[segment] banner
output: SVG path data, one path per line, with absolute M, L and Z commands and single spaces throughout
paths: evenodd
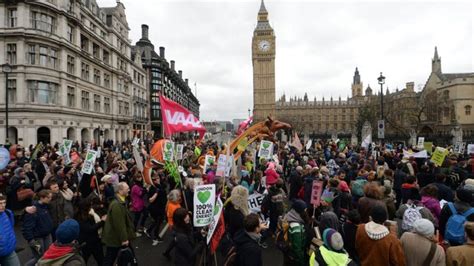
M 138 147 L 132 146 L 132 148 L 134 159 L 135 160 L 137 169 L 142 173 L 144 168 L 142 158 L 137 148 Z
M 291 142 L 291 146 L 295 147 L 299 152 L 303 149 L 303 147 L 297 133 L 296 132 L 292 143 Z
M 403 150 L 403 154 L 405 157 L 405 155 L 409 157 L 420 158 L 427 158 L 429 157 L 427 151 L 425 150 L 418 152 L 412 152 L 405 150 Z
M 458 154 L 463 154 L 464 152 L 466 143 L 464 142 L 456 142 L 454 146 L 453 151 Z
M 2 170 L 7 167 L 8 164 L 10 160 L 10 155 L 9 150 L 3 147 L 1 147 L 0 150 L 0 170 Z
M 207 173 L 208 168 L 209 168 L 213 165 L 214 165 L 216 158 L 215 156 L 210 155 L 206 155 L 205 158 L 205 160 L 203 172 L 204 174 Z
M 214 183 L 209 185 L 204 185 L 196 186 L 194 190 L 194 196 L 193 203 L 194 207 L 193 212 L 193 223 L 195 227 L 201 227 L 209 225 L 213 221 L 214 213 L 213 213 L 215 202 L 215 187 Z
M 442 165 L 446 156 L 447 156 L 449 152 L 447 149 L 439 147 L 437 147 L 433 154 L 431 158 L 431 160 L 435 165 L 440 166 Z
M 218 197 L 213 210 L 213 220 L 211 224 L 209 226 L 207 237 L 207 244 L 208 246 L 211 239 L 219 221 L 223 208 L 223 204 L 220 198 L 221 197 Z
M 216 176 L 222 177 L 226 176 L 225 175 L 227 164 L 227 156 L 223 154 L 220 154 L 218 158 L 217 168 L 216 172 Z
M 271 159 L 271 158 L 273 154 L 273 144 L 271 141 L 263 140 L 262 140 L 260 144 L 259 150 L 258 153 L 258 157 L 268 159 L 266 160 Z
M 311 204 L 317 207 L 320 205 L 321 198 L 321 194 L 323 189 L 323 182 L 318 180 L 314 180 L 312 186 L 311 200 L 310 202 Z
M 363 147 L 366 149 L 368 149 L 370 144 L 372 143 L 372 135 L 370 134 L 368 134 L 363 141 L 361 145 Z
M 176 147 L 176 160 L 182 160 L 183 158 L 183 154 L 184 144 L 177 144 Z
M 174 142 L 170 141 L 171 140 L 166 140 L 164 144 L 163 145 L 163 157 L 164 161 L 173 161 L 174 155 Z
M 191 112 L 179 104 L 160 95 L 160 99 L 161 109 L 164 131 L 165 135 L 169 137 L 174 133 L 192 131 L 198 131 L 202 140 L 206 130 L 204 126 L 200 123 L 199 119 L 194 116 Z
M 431 155 L 433 151 L 432 150 L 433 146 L 433 142 L 424 142 L 424 148 L 427 152 L 430 156 Z
M 248 205 L 250 212 L 255 213 L 259 213 L 261 210 L 261 206 L 265 195 L 259 194 L 254 193 L 248 197 Z
M 92 174 L 91 173 L 94 168 L 97 152 L 93 150 L 88 150 L 87 153 L 86 157 L 84 161 L 82 169 L 82 173 L 88 174 Z

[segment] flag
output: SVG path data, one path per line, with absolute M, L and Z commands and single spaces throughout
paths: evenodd
M 167 137 L 171 136 L 174 133 L 181 132 L 194 131 L 198 131 L 202 140 L 203 137 L 206 130 L 204 126 L 200 123 L 199 119 L 194 116 L 191 112 L 176 102 L 172 101 L 161 95 L 160 96 L 161 110 L 163 122 L 164 132 Z
M 243 133 L 249 126 L 253 121 L 253 116 L 250 116 L 249 118 L 243 121 L 239 124 L 239 129 L 238 127 L 237 135 L 239 135 Z
M 210 250 L 211 254 L 214 254 L 225 232 L 225 225 L 224 216 L 224 212 L 222 212 L 219 218 L 219 221 L 217 226 L 211 239 L 210 246 Z
M 297 133 L 295 133 L 295 136 L 292 143 L 291 142 L 291 146 L 295 147 L 299 152 L 303 149 L 303 147 Z

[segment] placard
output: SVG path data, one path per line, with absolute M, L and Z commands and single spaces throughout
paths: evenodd
M 137 148 L 138 147 L 133 146 L 132 148 L 134 159 L 135 160 L 137 169 L 142 173 L 144 168 L 142 158 Z
M 261 210 L 261 206 L 265 195 L 254 193 L 248 197 L 248 207 L 251 213 L 259 213 Z
M 210 241 L 218 224 L 223 208 L 223 204 L 220 198 L 221 197 L 218 197 L 216 202 L 215 203 L 213 211 L 213 220 L 209 226 L 207 237 L 207 243 L 208 245 Z
M 312 139 L 309 139 L 307 143 L 306 144 L 306 149 L 307 151 L 311 148 L 312 144 Z
M 225 177 L 229 177 L 231 172 L 232 167 L 234 163 L 234 156 L 232 155 L 230 155 L 226 162 Z
M 216 176 L 223 177 L 225 174 L 227 163 L 227 156 L 223 154 L 220 154 L 218 158 L 217 168 L 216 172 Z
M 258 153 L 258 157 L 267 159 L 271 159 L 271 157 L 273 153 L 273 143 L 270 141 L 262 140 L 260 144 L 259 150 Z
M 464 152 L 466 143 L 464 142 L 456 142 L 454 146 L 453 151 L 458 154 L 463 154 Z
M 214 212 L 215 198 L 215 187 L 214 183 L 209 185 L 204 185 L 196 186 L 194 190 L 194 194 L 193 205 L 194 205 L 193 212 L 193 223 L 195 227 L 201 227 L 206 226 L 212 223 L 214 215 L 213 210 Z
M 173 161 L 174 151 L 174 142 L 170 141 L 171 140 L 166 140 L 163 144 L 163 159 L 166 161 Z
M 467 147 L 467 154 L 469 155 L 474 154 L 474 144 L 468 144 Z
M 0 150 L 0 170 L 2 170 L 7 167 L 8 164 L 10 160 L 10 155 L 9 150 L 3 147 L 1 147 Z
M 427 152 L 430 156 L 431 155 L 433 151 L 432 150 L 433 146 L 433 142 L 424 142 L 424 148 Z
M 182 160 L 183 158 L 183 154 L 184 144 L 177 144 L 176 147 L 176 160 Z
M 204 174 L 208 172 L 206 171 L 213 165 L 214 165 L 216 158 L 215 156 L 210 155 L 206 155 L 205 158 L 205 162 L 203 172 Z
M 92 170 L 93 170 L 96 158 L 97 152 L 93 150 L 88 150 L 87 155 L 86 153 L 86 158 L 84 161 L 82 169 L 82 173 L 89 174 L 91 174 Z
M 447 149 L 439 147 L 437 147 L 433 154 L 431 158 L 431 160 L 435 165 L 440 166 L 442 165 L 446 156 L 447 156 L 449 152 Z
M 314 180 L 316 181 L 313 181 L 312 188 L 311 199 L 310 203 L 317 207 L 320 205 L 321 199 L 321 195 L 323 188 L 323 182 L 318 180 Z
M 424 147 L 424 142 L 425 138 L 423 137 L 418 137 L 417 148 L 419 149 L 423 149 Z

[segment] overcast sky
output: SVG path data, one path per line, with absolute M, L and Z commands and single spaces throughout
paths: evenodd
M 461 72 L 474 72 L 474 6 L 473 1 L 369 1 L 265 0 L 270 22 L 276 34 L 276 95 L 278 99 L 284 92 L 288 98 L 295 96 L 302 97 L 306 91 L 310 98 L 345 98 L 351 94 L 350 87 L 355 67 L 359 68 L 364 90 L 369 83 L 373 90 L 380 89 L 376 79 L 381 71 L 386 77 L 386 85 L 391 91 L 404 88 L 406 82 L 415 81 L 415 90 L 425 83 L 431 70 L 431 60 L 436 45 L 442 60 L 442 69 L 444 73 Z M 130 29 L 130 38 L 133 44 L 141 37 L 141 24 L 148 24 L 150 28 L 149 36 L 157 52 L 160 45 L 166 47 L 166 60 L 175 60 L 177 69 L 183 70 L 184 77 L 189 78 L 191 84 L 197 83 L 197 96 L 200 102 L 201 120 L 228 120 L 247 117 L 247 108 L 253 107 L 252 88 L 251 41 L 261 0 L 187 0 L 122 0 L 126 8 L 126 13 Z M 99 6 L 115 6 L 115 0 L 98 0 Z

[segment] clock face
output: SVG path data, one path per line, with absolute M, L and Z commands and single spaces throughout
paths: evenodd
M 263 40 L 258 43 L 258 47 L 260 51 L 264 51 L 265 52 L 270 50 L 270 46 L 271 46 L 269 41 L 265 40 Z

